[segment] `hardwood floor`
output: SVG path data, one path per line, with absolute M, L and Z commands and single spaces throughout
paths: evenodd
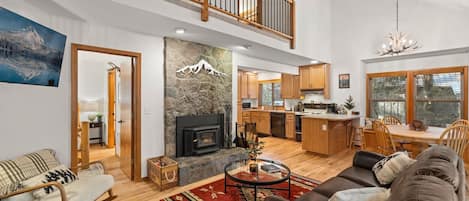
M 302 150 L 300 143 L 293 141 L 269 137 L 261 139 L 265 142 L 265 148 L 261 157 L 262 158 L 279 161 L 287 165 L 291 170 L 294 173 L 321 181 L 325 181 L 329 178 L 333 177 L 346 168 L 351 166 L 355 150 L 347 150 L 329 157 L 319 155 L 308 152 Z M 116 201 L 122 200 L 129 201 L 158 201 L 162 198 L 206 184 L 223 178 L 223 174 L 218 175 L 186 186 L 178 187 L 160 192 L 153 183 L 147 180 L 136 183 L 129 180 L 119 168 L 119 159 L 114 154 L 114 149 L 109 149 L 97 147 L 92 147 L 91 152 L 91 160 L 103 160 L 105 164 L 108 173 L 114 176 L 116 182 L 113 189 L 117 197 Z M 100 200 L 107 198 L 105 194 Z

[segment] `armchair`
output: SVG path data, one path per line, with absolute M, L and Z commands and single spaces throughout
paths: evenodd
M 4 161 L 0 161 L 0 188 L 4 194 L 0 194 L 0 200 L 5 201 L 86 201 L 94 201 L 108 193 L 108 201 L 116 198 L 112 191 L 112 187 L 114 184 L 113 176 L 105 174 L 105 168 L 103 163 L 99 161 L 94 162 L 89 164 L 84 167 L 75 167 L 78 171 L 77 175 L 78 179 L 66 185 L 54 181 L 27 187 L 23 185 L 27 180 L 47 172 L 60 164 L 55 158 L 55 154 L 51 149 L 47 149 L 25 155 L 13 160 Z M 34 196 L 33 192 L 41 189 L 53 187 L 58 189 L 40 198 Z M 19 174 L 25 176 L 15 180 L 8 179 L 5 177 L 1 177 L 1 175 L 10 174 Z M 5 186 L 10 184 L 18 186 L 19 188 L 10 192 L 5 192 Z M 19 168 L 15 170 L 4 168 L 3 163 L 16 164 Z M 40 161 L 43 167 L 48 167 L 47 170 L 38 168 L 33 164 Z M 35 155 L 34 159 L 31 155 Z

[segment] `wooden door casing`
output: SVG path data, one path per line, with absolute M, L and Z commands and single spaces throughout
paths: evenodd
M 78 113 L 78 51 L 87 51 L 122 56 L 135 58 L 135 68 L 132 74 L 132 90 L 133 92 L 132 97 L 133 103 L 132 108 L 133 118 L 131 124 L 132 124 L 133 138 L 132 147 L 133 153 L 132 157 L 133 161 L 133 172 L 134 178 L 131 180 L 138 182 L 142 180 L 141 175 L 141 100 L 141 66 L 142 54 L 138 52 L 134 52 L 100 47 L 80 44 L 72 43 L 71 46 L 71 97 L 70 101 L 71 109 L 71 116 L 70 120 L 71 128 L 70 132 L 71 134 L 70 142 L 71 146 L 70 149 L 71 167 L 72 171 L 77 172 L 78 167 L 78 144 L 77 140 L 78 134 L 78 126 L 79 122 Z

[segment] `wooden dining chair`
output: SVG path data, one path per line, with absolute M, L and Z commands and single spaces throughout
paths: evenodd
M 402 124 L 399 118 L 398 118 L 394 116 L 385 116 L 382 120 L 382 122 L 386 125 L 400 125 Z
M 452 126 L 456 126 L 460 125 L 469 126 L 469 121 L 464 119 L 460 119 L 458 120 L 457 120 L 450 125 Z
M 453 126 L 448 128 L 444 131 L 440 137 L 439 142 L 440 145 L 444 145 L 447 146 L 452 149 L 462 158 L 464 158 L 464 153 L 466 148 L 469 143 L 469 126 L 463 125 L 456 125 L 458 126 Z
M 382 154 L 385 155 L 389 155 L 396 152 L 397 150 L 391 135 L 387 127 L 382 121 L 376 120 L 377 121 L 373 121 L 373 129 L 375 133 L 376 139 L 376 144 L 377 152 Z

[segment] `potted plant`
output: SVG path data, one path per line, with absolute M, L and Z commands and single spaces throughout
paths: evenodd
M 98 122 L 102 122 L 103 114 L 102 113 L 98 113 L 96 114 L 97 120 Z
M 259 138 L 256 135 L 255 140 L 252 140 L 248 141 L 248 147 L 246 150 L 249 156 L 249 158 L 254 162 L 250 164 L 249 168 L 251 172 L 256 172 L 258 168 L 258 164 L 256 162 L 257 157 L 261 154 L 262 154 L 262 150 L 264 147 L 264 143 L 266 142 L 260 141 L 259 142 Z
M 351 95 L 349 95 L 349 96 L 346 100 L 344 104 L 344 107 L 347 111 L 347 115 L 351 115 L 352 113 L 352 109 L 355 108 L 355 104 Z

